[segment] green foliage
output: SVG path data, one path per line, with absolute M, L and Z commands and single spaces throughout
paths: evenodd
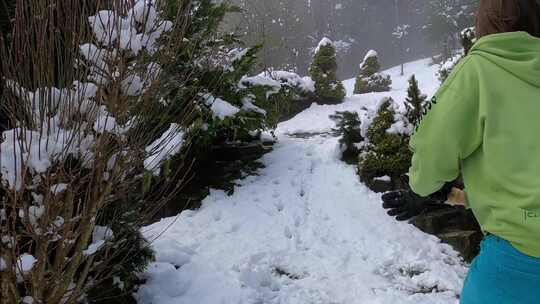
M 358 113 L 346 111 L 344 112 L 338 112 L 335 114 L 330 116 L 336 123 L 336 127 L 334 131 L 341 136 L 339 141 L 342 152 L 342 160 L 348 163 L 352 164 L 357 161 L 360 150 L 357 145 L 364 141 L 364 139 L 361 134 L 361 122 Z
M 426 4 L 426 9 L 427 23 L 425 27 L 427 31 L 429 39 L 443 46 L 447 46 L 448 38 L 454 35 L 460 30 L 473 25 L 474 23 L 474 13 L 477 7 L 478 0 L 429 0 Z
M 368 77 L 380 71 L 381 66 L 378 59 L 378 56 L 369 56 L 363 63 L 360 69 L 360 71 L 359 75 L 366 77 Z
M 374 179 L 383 176 L 390 176 L 393 182 L 397 184 L 404 184 L 406 180 L 406 174 L 410 166 L 412 154 L 408 147 L 409 139 L 408 135 L 398 134 L 391 134 L 386 131 L 395 123 L 395 113 L 392 107 L 393 100 L 388 98 L 382 104 L 367 132 L 367 136 L 369 143 L 365 147 L 359 157 L 359 174 L 362 181 L 371 188 L 374 184 Z
M 389 75 L 384 75 L 379 73 L 381 66 L 378 59 L 378 56 L 373 55 L 366 58 L 364 62 L 361 64 L 360 71 L 359 75 L 357 76 L 354 91 L 355 94 L 361 94 L 375 92 L 384 92 L 389 91 L 392 83 L 392 81 Z
M 392 81 L 389 75 L 374 74 L 368 77 L 357 76 L 356 80 L 354 94 L 362 94 L 374 92 L 385 92 L 390 91 Z
M 337 64 L 335 47 L 330 43 L 320 46 L 314 57 L 314 59 L 309 72 L 311 77 L 315 83 L 315 93 L 322 103 L 334 103 L 341 102 L 344 98 L 346 94 L 344 86 L 337 78 Z
M 414 74 L 409 80 L 409 85 L 407 93 L 408 95 L 405 101 L 405 105 L 407 110 L 406 115 L 409 122 L 414 125 L 418 125 L 422 117 L 426 110 L 428 104 L 427 101 L 427 96 L 421 93 L 417 81 Z
M 211 155 L 212 148 L 229 143 L 246 143 L 258 140 L 261 132 L 275 127 L 281 115 L 292 99 L 300 94 L 295 88 L 285 88 L 279 89 L 258 85 L 240 85 L 242 78 L 256 70 L 257 57 L 262 45 L 245 47 L 238 34 L 218 30 L 227 14 L 237 12 L 238 8 L 226 1 L 217 3 L 211 0 L 195 0 L 189 8 L 189 13 L 192 17 L 191 22 L 187 25 L 184 43 L 175 55 L 171 63 L 163 66 L 163 71 L 159 94 L 164 100 L 160 122 L 181 123 L 186 129 L 184 151 L 177 157 L 171 159 L 167 166 L 176 167 L 178 163 L 193 164 L 192 175 L 197 175 L 198 164 L 209 162 L 216 158 Z M 211 109 L 212 101 L 218 98 L 241 110 L 237 114 L 221 118 L 215 115 Z M 161 180 L 167 177 L 165 167 L 160 177 L 152 177 L 150 190 L 159 185 Z M 178 1 L 169 3 L 168 11 L 173 12 L 184 2 Z M 169 16 L 173 21 L 176 16 L 170 12 Z M 150 124 L 159 123 L 151 120 Z
M 127 194 L 126 199 L 111 203 L 106 209 L 100 212 L 100 216 L 97 220 L 97 224 L 105 224 L 114 223 L 108 227 L 114 232 L 114 240 L 110 240 L 114 244 L 114 254 L 108 257 L 112 260 L 108 265 L 112 265 L 114 276 L 121 280 L 118 282 L 112 279 L 108 279 L 93 287 L 89 292 L 88 297 L 92 303 L 123 303 L 122 301 L 129 303 L 130 297 L 130 291 L 133 291 L 140 282 L 137 275 L 146 269 L 149 263 L 155 259 L 154 254 L 148 242 L 142 235 L 140 231 L 140 215 L 144 213 L 144 202 L 136 190 Z M 121 282 L 121 288 L 117 283 Z
M 476 35 L 474 26 L 469 28 L 467 28 L 460 32 L 460 41 L 464 51 L 464 54 L 467 55 L 472 47 L 474 43 L 476 40 Z

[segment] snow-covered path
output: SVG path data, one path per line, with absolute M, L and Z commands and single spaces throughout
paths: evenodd
M 363 304 L 373 303 L 404 304 L 444 303 L 455 304 L 467 269 L 455 251 L 432 236 L 426 235 L 407 223 L 399 223 L 388 217 L 381 206 L 380 195 L 373 193 L 359 182 L 354 167 L 339 161 L 338 140 L 330 135 L 317 135 L 301 138 L 285 134 L 296 128 L 301 130 L 310 126 L 319 132 L 327 129 L 322 123 L 308 118 L 321 112 L 333 112 L 340 107 L 360 107 L 356 102 L 369 106 L 377 96 L 350 97 L 345 103 L 334 108 L 314 106 L 294 119 L 281 125 L 279 141 L 272 152 L 263 157 L 262 161 L 266 167 L 258 175 L 243 179 L 231 197 L 220 191 L 214 191 L 204 200 L 202 208 L 196 211 L 185 211 L 176 218 L 169 218 L 146 228 L 144 232 L 151 239 L 162 233 L 152 244 L 157 252 L 157 262 L 153 263 L 145 274 L 146 284 L 141 287 L 137 295 L 140 304 Z

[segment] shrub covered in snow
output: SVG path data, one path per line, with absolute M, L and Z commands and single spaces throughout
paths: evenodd
M 453 70 L 454 68 L 459 62 L 463 57 L 463 55 L 462 54 L 458 54 L 441 63 L 440 66 L 438 73 L 437 71 L 437 76 L 440 82 L 442 83 L 446 80 Z
M 218 28 L 226 14 L 237 9 L 226 2 L 218 3 L 208 0 L 194 1 L 190 13 L 195 21 L 186 25 L 186 34 L 182 48 L 177 52 L 171 65 L 164 67 L 160 90 L 164 97 L 162 101 L 164 112 L 172 115 L 161 115 L 160 120 L 176 122 L 180 117 L 184 118 L 184 125 L 189 126 L 183 138 L 186 146 L 190 147 L 188 156 L 176 158 L 168 166 L 175 167 L 175 161 L 203 163 L 211 159 L 210 151 L 213 147 L 234 143 L 238 144 L 258 141 L 262 133 L 275 127 L 284 109 L 296 99 L 311 95 L 316 88 L 310 77 L 303 77 L 291 72 L 270 70 L 253 75 L 260 46 L 244 47 L 238 34 L 218 32 Z M 178 85 L 187 75 L 191 78 L 182 86 Z M 159 179 L 152 182 L 153 186 L 160 184 Z
M 8 303 L 19 303 L 24 298 L 39 303 L 76 303 L 109 295 L 110 289 L 117 288 L 116 294 L 130 294 L 137 279 L 136 272 L 143 269 L 152 255 L 139 230 L 167 198 L 143 191 L 143 176 L 158 172 L 165 160 L 181 150 L 185 125 L 158 120 L 163 110 L 159 88 L 164 63 L 170 62 L 172 50 L 177 48 L 182 39 L 173 22 L 164 17 L 153 0 L 95 2 L 97 10 L 91 13 L 76 0 L 51 1 L 34 1 L 19 10 L 14 23 L 23 30 L 15 32 L 12 43 L 0 51 L 4 102 L 8 110 L 11 128 L 2 132 L 0 147 L 0 265 L 0 293 Z M 161 192 L 172 193 L 179 184 L 161 186 Z M 35 16 L 41 16 L 40 23 L 35 22 Z M 186 168 L 178 167 L 177 171 L 184 173 Z M 32 69 L 32 75 L 27 74 L 26 69 Z
M 440 67 L 438 73 L 438 78 L 441 83 L 445 81 L 451 73 L 453 69 L 469 52 L 473 45 L 476 40 L 475 30 L 472 26 L 471 28 L 467 28 L 461 31 L 459 35 L 460 40 L 462 49 L 456 52 L 452 56 L 440 63 Z
M 371 50 L 366 55 L 363 61 L 360 65 L 360 72 L 356 79 L 354 94 L 361 94 L 373 92 L 382 92 L 389 91 L 392 83 L 390 76 L 379 73 L 381 67 L 378 59 L 378 55 L 375 51 Z
M 475 42 L 476 42 L 476 34 L 475 29 L 474 27 L 470 27 L 461 31 L 459 37 L 460 35 L 460 41 L 464 51 L 464 54 L 467 55 Z
M 337 78 L 337 69 L 338 69 L 336 57 L 336 49 L 332 41 L 328 38 L 324 38 L 320 42 L 315 51 L 314 59 L 309 71 L 311 77 L 315 83 L 315 94 L 322 103 L 337 103 L 342 101 L 346 94 L 344 86 Z
M 394 188 L 404 187 L 407 182 L 407 178 L 406 174 L 410 166 L 412 155 L 408 145 L 411 128 L 406 119 L 393 99 L 389 98 L 385 98 L 379 104 L 377 112 L 372 114 L 373 119 L 367 130 L 367 142 L 362 149 L 359 158 L 359 174 L 362 181 L 369 187 L 374 187 L 376 183 L 377 178 L 384 176 L 390 176 Z

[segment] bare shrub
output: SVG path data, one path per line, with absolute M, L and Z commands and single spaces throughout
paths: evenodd
M 185 28 L 189 21 L 190 0 L 178 1 L 175 23 L 166 20 L 160 15 L 161 4 L 154 1 L 102 0 L 93 1 L 67 0 L 17 0 L 11 43 L 0 42 L 2 103 L 9 119 L 9 129 L 2 133 L 0 152 L 1 183 L 0 188 L 0 303 L 18 303 L 31 300 L 35 303 L 76 303 L 105 281 L 115 282 L 124 292 L 129 292 L 130 275 L 141 268 L 151 255 L 138 229 L 180 189 L 189 169 L 190 163 L 181 164 L 173 170 L 174 178 L 149 192 L 145 186 L 146 175 L 158 174 L 163 163 L 169 156 L 189 149 L 183 142 L 184 126 L 180 117 L 187 117 L 192 110 L 187 103 L 176 123 L 160 123 L 159 117 L 166 114 L 160 104 L 160 74 L 162 66 L 172 63 L 182 46 Z

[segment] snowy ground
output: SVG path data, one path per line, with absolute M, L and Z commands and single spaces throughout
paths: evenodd
M 325 134 L 334 124 L 327 116 L 341 110 L 362 111 L 362 107 L 372 107 L 381 97 L 390 95 L 397 100 L 404 99 L 407 77 L 398 77 L 398 68 L 387 71 L 394 80 L 394 91 L 387 93 L 350 96 L 343 104 L 335 106 L 313 106 L 296 117 L 280 125 L 278 132 L 280 140 L 273 151 L 261 160 L 267 166 L 257 175 L 241 181 L 233 196 L 215 190 L 204 200 L 202 208 L 196 211 L 185 211 L 177 217 L 165 219 L 144 229 L 145 235 L 152 239 L 159 235 L 153 244 L 157 254 L 157 262 L 153 263 L 144 275 L 147 282 L 140 288 L 137 297 L 140 304 L 364 304 L 372 303 L 405 304 L 424 304 L 430 303 L 455 304 L 467 269 L 455 251 L 432 236 L 424 234 L 410 225 L 397 222 L 387 216 L 381 206 L 380 195 L 373 193 L 359 182 L 354 167 L 341 162 L 338 157 L 337 139 Z M 406 73 L 416 73 L 421 86 L 427 94 L 432 94 L 438 85 L 434 75 L 436 68 L 427 66 L 427 61 L 419 61 L 406 66 Z M 293 136 L 298 133 L 314 133 L 306 137 Z M 347 89 L 352 89 L 353 81 L 346 81 Z

